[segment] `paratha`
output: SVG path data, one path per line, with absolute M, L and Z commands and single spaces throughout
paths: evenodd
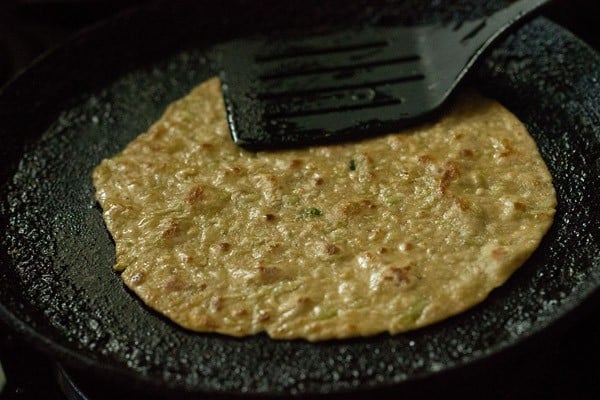
M 406 331 L 437 322 L 481 302 L 532 254 L 551 225 L 557 202 L 551 177 L 534 141 L 519 120 L 501 105 L 474 92 L 464 92 L 443 116 L 432 122 L 406 131 L 349 143 L 276 151 L 249 152 L 234 145 L 230 137 L 219 82 L 215 77 L 193 89 L 190 94 L 170 105 L 162 117 L 116 156 L 102 161 L 92 174 L 104 218 L 116 246 L 116 266 L 127 286 L 152 308 L 189 330 L 240 336 L 264 332 L 276 339 L 302 338 L 312 341 Z

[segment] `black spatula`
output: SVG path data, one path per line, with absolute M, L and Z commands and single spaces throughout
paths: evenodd
M 302 37 L 265 37 L 237 40 L 224 45 L 221 50 L 222 85 L 230 128 L 235 143 L 249 149 L 290 147 L 358 138 L 374 134 L 389 133 L 423 119 L 441 106 L 482 53 L 498 37 L 549 0 L 518 0 L 491 15 L 459 23 L 409 27 L 364 27 Z

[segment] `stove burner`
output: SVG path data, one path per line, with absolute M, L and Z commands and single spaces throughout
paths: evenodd
M 2 366 L 2 364 L 0 364 L 0 393 L 2 393 L 2 391 L 6 383 L 6 379 Z
M 92 400 L 92 397 L 90 397 L 81 389 L 75 383 L 70 375 L 65 370 L 60 364 L 56 364 L 55 370 L 57 381 L 62 392 L 68 400 Z
M 95 400 L 118 399 L 135 399 L 156 400 L 168 398 L 172 398 L 172 396 L 163 396 L 156 394 L 145 392 L 141 389 L 130 386 L 121 385 L 96 378 L 85 371 L 71 370 L 59 363 L 54 363 L 53 368 L 55 377 L 60 391 L 66 400 Z M 182 396 L 186 398 L 183 394 L 175 397 L 179 398 Z

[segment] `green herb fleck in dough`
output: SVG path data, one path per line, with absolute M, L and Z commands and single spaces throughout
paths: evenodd
M 302 213 L 302 217 L 307 218 L 311 217 L 315 217 L 322 216 L 322 211 L 314 207 L 310 207 L 305 209 L 304 209 Z
M 355 171 L 356 169 L 356 163 L 354 159 L 352 159 L 351 161 L 350 159 L 349 166 L 349 170 L 351 171 Z

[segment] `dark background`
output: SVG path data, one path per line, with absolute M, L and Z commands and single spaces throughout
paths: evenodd
M 589 303 L 559 330 L 543 341 L 528 344 L 493 367 L 485 367 L 480 371 L 472 371 L 462 377 L 455 377 L 438 382 L 438 387 L 416 387 L 396 394 L 412 398 L 445 397 L 515 399 L 526 398 L 595 399 L 600 397 L 600 307 Z M 0 2 L 0 87 L 39 55 L 57 45 L 77 31 L 123 10 L 146 2 L 141 0 L 24 0 Z M 50 400 L 66 398 L 57 382 L 57 370 L 53 361 L 28 346 L 0 322 L 0 360 L 7 376 L 8 384 L 0 395 L 0 399 L 46 399 Z M 600 51 L 600 0 L 556 0 L 545 10 L 544 15 L 563 25 L 596 49 Z M 109 388 L 94 388 L 92 383 L 89 397 L 94 399 L 119 398 L 119 393 Z

